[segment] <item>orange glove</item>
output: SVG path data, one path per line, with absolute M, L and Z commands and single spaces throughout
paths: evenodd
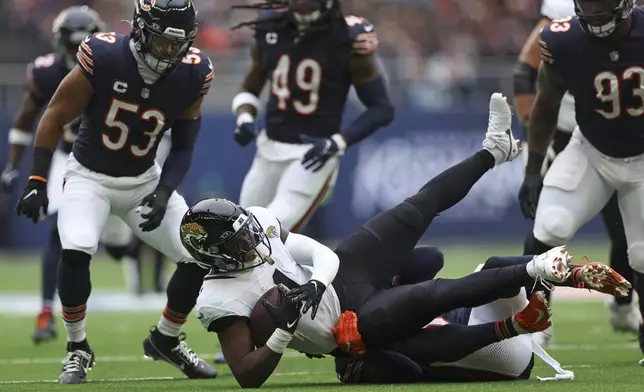
M 352 311 L 346 311 L 341 314 L 338 320 L 335 328 L 332 328 L 332 333 L 334 334 L 338 347 L 343 351 L 353 356 L 360 356 L 364 354 L 366 350 L 366 347 L 358 330 L 358 319 L 356 313 Z

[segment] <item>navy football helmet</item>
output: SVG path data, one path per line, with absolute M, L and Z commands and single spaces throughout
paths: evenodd
M 337 0 L 288 0 L 288 11 L 290 15 L 297 24 L 302 27 L 307 27 L 324 19 L 330 14 Z
M 182 244 L 196 261 L 212 266 L 212 273 L 227 273 L 251 269 L 270 261 L 272 249 L 261 225 L 253 214 L 234 203 L 225 199 L 211 198 L 199 201 L 186 212 L 181 222 L 180 233 Z
M 61 11 L 55 19 L 53 23 L 52 31 L 53 35 L 53 46 L 56 54 L 64 59 L 65 66 L 70 70 L 75 66 L 78 47 L 85 38 L 97 32 L 103 31 L 105 27 L 98 13 L 92 9 L 86 6 L 72 6 Z
M 585 31 L 597 37 L 601 38 L 606 37 L 614 32 L 617 26 L 620 22 L 629 18 L 635 6 L 635 0 L 574 0 L 575 6 L 575 12 L 582 27 Z
M 197 29 L 196 10 L 192 0 L 135 0 L 135 6 L 132 36 L 135 42 L 135 48 L 141 55 L 146 65 L 153 71 L 161 75 L 168 74 L 174 72 L 188 52 L 196 38 Z

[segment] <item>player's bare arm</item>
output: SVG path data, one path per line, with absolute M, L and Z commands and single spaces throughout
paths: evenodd
M 530 117 L 530 122 L 528 136 L 529 151 L 530 155 L 537 154 L 543 158 L 544 157 L 556 131 L 557 122 L 562 98 L 567 90 L 567 87 L 562 76 L 550 65 L 546 62 L 542 62 L 539 68 L 538 75 L 538 90 Z
M 63 132 L 64 126 L 83 113 L 93 94 L 93 89 L 88 79 L 79 68 L 75 67 L 63 80 L 53 96 L 39 123 L 34 142 L 34 164 L 31 175 L 46 178 L 53 152 L 56 148 Z
M 266 83 L 268 72 L 262 64 L 257 43 L 254 40 L 251 45 L 251 63 L 244 78 L 241 88 L 241 92 L 236 95 L 232 102 L 232 110 L 236 118 L 237 127 L 234 134 L 235 139 L 239 145 L 245 146 L 251 142 L 257 134 L 254 128 L 255 119 L 261 108 L 261 103 L 259 97 Z
M 538 42 L 541 29 L 550 23 L 550 19 L 542 18 L 537 24 L 522 48 L 513 76 L 513 83 L 515 107 L 519 118 L 522 123 L 526 124 L 529 118 L 535 98 L 539 64 L 540 64 L 539 46 Z
M 250 328 L 246 319 L 238 318 L 234 323 L 222 331 L 218 333 L 218 338 L 224 355 L 233 375 L 242 388 L 258 388 L 267 380 L 274 371 L 282 357 L 283 351 L 278 353 L 272 350 L 266 345 L 255 350 Z

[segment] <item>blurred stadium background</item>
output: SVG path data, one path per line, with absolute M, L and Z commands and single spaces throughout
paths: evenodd
M 487 121 L 488 96 L 496 90 L 512 96 L 511 73 L 521 46 L 539 17 L 540 0 L 342 0 L 345 13 L 367 17 L 376 27 L 380 42 L 379 52 L 397 108 L 396 120 L 387 128 L 347 151 L 334 192 L 306 228 L 306 233 L 332 244 L 370 217 L 415 192 L 426 180 L 479 148 Z M 233 142 L 234 119 L 230 112 L 230 102 L 238 90 L 248 59 L 249 30 L 230 31 L 237 21 L 253 17 L 252 11 L 230 11 L 230 7 L 245 0 L 196 0 L 201 24 L 197 46 L 211 56 L 216 70 L 214 85 L 206 100 L 203 127 L 191 170 L 181 189 L 188 202 L 213 195 L 237 199 L 242 180 L 251 163 L 254 147 L 240 148 Z M 521 216 L 516 197 L 524 173 L 520 159 L 488 174 L 458 206 L 437 218 L 429 231 L 431 243 L 445 246 L 447 266 L 443 276 L 460 276 L 472 270 L 475 264 L 491 254 L 520 254 L 524 235 L 531 225 Z M 0 0 L 0 129 L 9 130 L 23 91 L 26 64 L 36 56 L 50 52 L 51 21 L 60 10 L 71 5 L 88 4 L 99 12 L 112 31 L 128 33 L 132 9 L 132 0 L 77 1 L 73 0 Z M 149 369 L 143 365 L 127 367 L 140 353 L 138 343 L 145 335 L 147 326 L 154 323 L 165 300 L 163 295 L 150 295 L 144 302 L 126 294 L 119 266 L 98 255 L 92 266 L 94 293 L 90 302 L 89 329 L 105 339 L 93 346 L 99 355 L 112 355 L 97 376 L 106 378 L 121 377 L 167 376 L 171 369 L 160 365 Z M 36 226 L 24 219 L 18 219 L 13 210 L 0 211 L 0 317 L 15 315 L 34 316 L 39 309 L 39 255 L 51 221 Z M 63 339 L 53 346 L 34 349 L 29 340 L 33 318 L 27 317 L 9 321 L 8 338 L 0 351 L 0 390 L 4 390 L 1 381 L 53 379 L 57 374 Z M 561 343 L 596 343 L 608 328 L 601 305 L 596 302 L 582 306 L 558 305 L 571 318 L 563 322 L 557 341 Z M 584 228 L 576 240 L 574 250 L 595 259 L 604 259 L 608 252 L 601 225 L 596 219 Z M 636 346 L 610 333 L 605 343 L 616 347 L 603 358 L 620 358 L 637 353 Z M 200 352 L 216 352 L 215 336 L 206 336 L 196 322 L 190 322 L 189 331 L 203 346 L 192 344 Z M 107 311 L 137 310 L 142 317 L 125 320 L 111 330 L 108 315 L 93 315 L 100 309 Z M 334 380 L 331 365 L 305 369 L 311 382 Z M 582 337 L 576 336 L 574 324 L 591 313 L 600 326 Z M 566 354 L 566 348 L 559 354 L 574 364 L 596 366 L 584 359 L 588 351 Z M 302 372 L 302 364 L 292 359 L 281 368 L 283 372 Z M 352 119 L 362 108 L 353 98 L 347 108 L 346 119 Z M 7 162 L 7 142 L 0 142 L 0 162 Z M 28 366 L 34 364 L 48 370 L 44 374 L 32 373 Z M 27 153 L 21 174 L 28 173 L 31 157 Z M 520 126 L 515 125 L 515 135 L 521 136 Z M 584 386 L 594 388 L 593 377 Z

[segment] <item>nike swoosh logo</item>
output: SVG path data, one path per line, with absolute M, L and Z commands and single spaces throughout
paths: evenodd
M 294 322 L 287 322 L 286 326 L 290 329 L 291 328 L 297 323 L 297 320 L 292 321 Z
M 36 189 L 32 189 L 23 199 L 27 199 L 32 196 L 37 194 L 37 190 Z

